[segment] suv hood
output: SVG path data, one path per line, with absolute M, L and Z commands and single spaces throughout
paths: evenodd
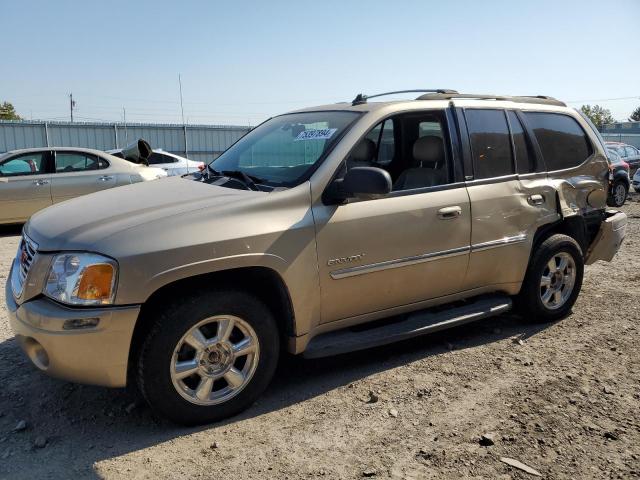
M 257 202 L 269 193 L 240 190 L 216 186 L 178 177 L 172 177 L 156 181 L 146 182 L 110 189 L 69 200 L 45 209 L 33 215 L 25 227 L 25 233 L 37 243 L 41 251 L 70 250 L 89 250 L 100 251 L 99 244 L 110 237 L 128 230 L 162 220 L 171 228 L 172 218 L 175 228 L 179 228 L 174 218 L 187 214 L 191 217 L 202 210 L 215 211 L 232 203 Z

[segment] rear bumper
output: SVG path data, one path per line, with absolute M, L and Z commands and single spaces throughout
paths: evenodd
M 607 218 L 601 224 L 600 229 L 588 251 L 585 260 L 585 264 L 591 264 L 598 260 L 611 261 L 617 252 L 625 236 L 626 231 L 627 217 L 625 213 L 617 211 L 609 210 L 606 212 Z
M 36 367 L 52 376 L 75 382 L 112 387 L 122 387 L 126 385 L 129 350 L 134 327 L 140 310 L 140 306 L 87 309 L 67 308 L 46 298 L 39 298 L 17 305 L 7 281 L 6 298 L 9 321 L 18 342 L 25 353 Z M 63 328 L 64 322 L 71 319 L 98 319 L 97 327 L 67 330 Z

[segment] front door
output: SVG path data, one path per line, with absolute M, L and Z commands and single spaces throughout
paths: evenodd
M 451 150 L 446 129 L 444 112 L 420 112 L 409 115 L 401 115 L 376 126 L 361 142 L 371 142 L 367 148 L 355 147 L 344 165 L 372 166 L 388 170 L 394 181 L 394 191 L 386 197 L 372 200 L 352 200 L 342 205 L 314 205 L 313 210 L 315 221 L 322 304 L 322 323 L 329 322 L 410 304 L 457 292 L 463 284 L 468 262 L 471 220 L 468 194 L 463 183 L 454 181 Z
M 0 223 L 17 223 L 25 221 L 34 213 L 51 205 L 51 174 L 47 173 L 47 165 L 49 152 L 39 152 L 20 154 L 0 162 Z

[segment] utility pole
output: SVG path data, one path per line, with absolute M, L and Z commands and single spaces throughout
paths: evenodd
M 126 110 L 124 106 L 123 107 L 123 119 L 125 134 L 125 145 L 128 145 L 128 135 L 126 117 Z
M 69 94 L 70 104 L 70 119 L 72 123 L 74 121 L 73 116 L 73 112 L 75 105 L 75 100 L 74 102 L 72 93 Z
M 188 153 L 187 132 L 186 125 L 184 117 L 183 100 L 182 88 L 181 77 L 181 73 L 178 76 L 179 81 L 180 103 L 184 137 L 185 153 L 185 157 L 188 158 Z M 187 174 L 189 174 L 189 165 L 187 162 Z

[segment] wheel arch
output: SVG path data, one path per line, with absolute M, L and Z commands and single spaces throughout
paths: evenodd
M 173 281 L 155 290 L 142 305 L 132 336 L 128 362 L 129 378 L 135 371 L 136 359 L 140 351 L 142 341 L 153 325 L 154 315 L 170 299 L 189 294 L 199 290 L 204 291 L 222 287 L 227 288 L 233 288 L 247 292 L 255 296 L 266 304 L 268 308 L 272 311 L 278 325 L 279 333 L 283 340 L 288 337 L 295 336 L 296 330 L 293 306 L 288 288 L 280 274 L 271 268 L 262 266 L 242 267 L 202 274 Z M 286 340 L 281 343 L 286 346 Z
M 538 227 L 534 235 L 530 257 L 531 258 L 536 249 L 545 239 L 554 234 L 564 234 L 571 237 L 577 241 L 584 255 L 588 250 L 600 227 L 600 224 L 604 218 L 604 211 L 595 211 L 586 216 L 580 215 L 576 215 L 565 217 L 557 221 Z

